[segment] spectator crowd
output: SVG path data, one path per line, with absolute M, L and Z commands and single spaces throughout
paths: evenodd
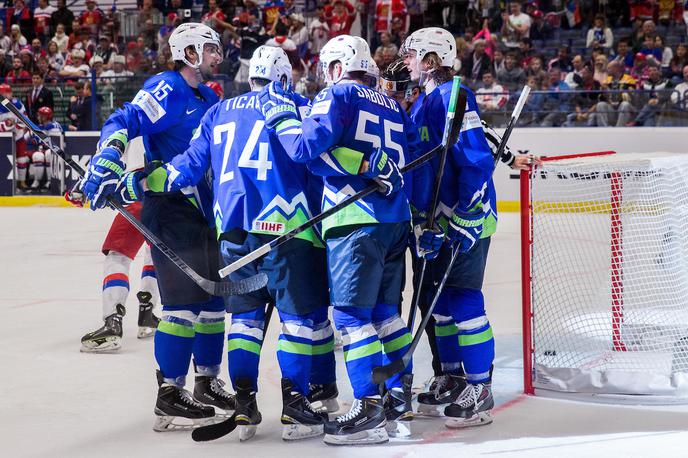
M 172 29 L 187 20 L 197 20 L 215 29 L 222 37 L 225 57 L 217 78 L 241 85 L 247 82 L 249 58 L 258 46 L 267 44 L 284 48 L 293 66 L 296 91 L 311 95 L 319 90 L 318 52 L 330 38 L 359 31 L 369 41 L 374 60 L 382 70 L 395 59 L 408 33 L 426 26 L 441 26 L 455 33 L 458 55 L 454 68 L 475 91 L 484 116 L 498 124 L 526 83 L 533 91 L 521 121 L 532 126 L 648 126 L 667 121 L 663 113 L 675 113 L 674 121 L 683 119 L 688 93 L 688 51 L 684 15 L 688 2 L 677 0 L 543 0 L 518 1 L 480 0 L 462 1 L 408 0 L 275 0 L 207 0 L 200 11 L 192 0 L 140 0 L 133 10 L 122 12 L 112 0 L 100 6 L 96 0 L 78 1 L 79 7 L 68 6 L 65 0 L 8 0 L 0 11 L 0 80 L 16 88 L 24 87 L 22 100 L 32 118 L 41 106 L 53 108 L 54 98 L 46 88 L 58 85 L 73 88 L 65 114 L 66 128 L 73 130 L 98 129 L 91 121 L 91 98 L 118 92 L 118 83 L 139 75 L 139 83 L 148 75 L 174 68 L 167 41 Z

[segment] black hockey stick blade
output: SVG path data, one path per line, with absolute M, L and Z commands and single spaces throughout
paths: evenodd
M 215 440 L 225 436 L 229 434 L 237 428 L 236 419 L 236 414 L 233 414 L 232 416 L 222 422 L 204 426 L 202 426 L 192 431 L 192 439 L 196 442 L 205 442 Z
M 160 251 L 185 274 L 208 294 L 220 296 L 241 295 L 260 289 L 267 284 L 267 276 L 262 273 L 236 282 L 224 281 L 216 282 L 203 277 L 194 270 L 171 249 L 129 212 L 125 209 L 123 205 L 109 197 L 108 204 L 114 209 L 120 212 L 124 218 L 138 230 L 151 245 Z M 61 148 L 53 143 L 50 137 L 14 106 L 9 99 L 0 95 L 0 104 L 15 115 L 48 149 L 63 160 L 81 177 L 85 176 L 85 171 L 82 166 L 69 157 Z
M 402 358 L 395 360 L 387 365 L 374 367 L 372 373 L 372 377 L 373 383 L 378 385 L 383 383 L 395 374 L 402 372 L 407 365 L 409 361 L 405 359 L 406 355 Z

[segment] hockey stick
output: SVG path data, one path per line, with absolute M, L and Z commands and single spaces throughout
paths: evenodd
M 439 163 L 433 186 L 433 191 L 431 204 L 428 211 L 428 216 L 426 227 L 433 228 L 435 223 L 435 215 L 439 198 L 440 187 L 446 162 L 448 151 L 453 144 L 447 143 L 449 133 L 453 121 L 456 117 L 460 129 L 465 114 L 466 98 L 465 93 L 463 93 L 463 99 L 459 101 L 460 93 L 461 77 L 457 76 L 453 78 L 452 88 L 446 121 L 445 122 L 443 138 L 441 144 L 442 149 L 439 158 Z M 414 296 L 407 321 L 407 328 L 412 331 L 416 312 L 419 302 L 427 264 L 427 258 L 422 258 L 420 275 L 417 282 Z M 459 110 L 457 115 L 457 105 Z
M 372 373 L 372 379 L 375 384 L 380 384 L 395 374 L 399 373 L 408 365 L 426 327 L 431 317 L 434 309 L 459 253 L 457 248 L 453 253 L 450 262 L 434 296 L 432 302 L 415 335 L 409 348 L 403 357 L 386 365 L 375 367 Z M 494 159 L 494 163 L 497 164 L 506 146 L 506 144 L 517 121 L 531 89 L 527 85 L 522 91 L 501 141 Z
M 378 185 L 372 185 L 350 196 L 338 204 L 324 211 L 287 233 L 276 238 L 220 270 L 219 275 L 223 278 L 234 272 L 244 266 L 267 254 L 272 250 L 292 239 L 302 232 L 310 228 L 336 213 L 351 204 L 379 190 Z M 439 145 L 430 151 L 412 161 L 401 168 L 401 173 L 405 173 L 415 169 L 433 159 L 438 153 L 442 151 L 443 146 Z M 455 143 L 458 137 L 460 125 L 458 129 L 454 128 L 450 131 L 448 142 L 452 144 Z
M 217 282 L 204 278 L 194 270 L 171 249 L 149 230 L 137 219 L 126 210 L 122 204 L 109 197 L 107 201 L 110 206 L 121 213 L 123 217 L 139 231 L 149 243 L 159 250 L 174 264 L 201 288 L 209 294 L 219 296 L 242 295 L 259 289 L 267 285 L 267 277 L 261 273 L 255 276 L 235 282 L 222 281 Z M 82 178 L 85 174 L 83 167 L 66 154 L 61 148 L 53 143 L 51 138 L 15 107 L 9 99 L 1 96 L 0 104 L 15 115 L 39 140 L 57 156 L 63 160 Z
M 232 416 L 221 422 L 200 427 L 192 431 L 192 440 L 196 442 L 203 442 L 215 440 L 225 436 L 229 434 L 235 430 L 237 426 L 236 421 L 236 411 Z M 272 301 L 268 306 L 265 316 L 265 324 L 263 330 L 263 339 L 265 339 L 275 304 Z

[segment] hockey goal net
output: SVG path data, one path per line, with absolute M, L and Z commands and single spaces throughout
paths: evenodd
M 649 154 L 621 154 L 603 152 L 549 158 L 535 170 L 521 174 L 521 201 L 524 361 L 525 391 L 532 394 L 537 390 L 593 395 L 632 395 L 632 399 L 688 401 L 688 154 L 653 153 Z

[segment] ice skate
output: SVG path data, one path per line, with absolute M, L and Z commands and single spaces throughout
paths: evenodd
M 197 375 L 195 378 L 195 384 L 193 394 L 194 399 L 200 403 L 214 407 L 217 416 L 226 418 L 231 415 L 236 408 L 236 400 L 235 396 L 231 394 L 224 389 L 225 382 L 216 377 Z
M 194 400 L 190 393 L 185 389 L 164 382 L 162 374 L 158 369 L 157 374 L 159 389 L 155 409 L 156 420 L 153 427 L 154 431 L 161 432 L 176 430 L 187 430 L 216 422 L 215 415 L 215 411 L 213 407 L 204 405 Z
M 139 291 L 136 295 L 139 301 L 138 329 L 137 338 L 141 339 L 153 336 L 157 328 L 159 322 L 159 318 L 153 314 L 153 310 L 154 306 L 151 301 L 152 296 L 149 292 Z
M 437 417 L 442 416 L 444 408 L 448 404 L 454 402 L 465 387 L 466 382 L 464 377 L 455 375 L 441 375 L 435 377 L 429 387 L 428 391 L 419 393 L 417 398 L 418 404 L 418 414 L 425 416 L 433 416 Z
M 40 186 L 40 184 L 39 180 L 34 180 L 31 185 L 30 188 L 32 190 L 38 190 Z
M 385 428 L 386 420 L 381 396 L 373 396 L 355 399 L 350 410 L 347 414 L 338 417 L 334 420 L 325 424 L 325 435 L 324 442 L 331 445 L 364 445 L 384 443 L 389 441 L 389 437 Z
M 117 303 L 116 312 L 105 318 L 105 322 L 103 326 L 97 330 L 84 335 L 81 340 L 81 352 L 95 352 L 104 353 L 117 351 L 121 348 L 122 334 L 122 319 L 126 311 L 123 305 Z
M 256 393 L 253 389 L 251 382 L 249 380 L 239 379 L 236 384 L 237 391 L 236 396 L 236 403 L 235 420 L 239 430 L 239 437 L 240 441 L 246 441 L 252 438 L 256 432 L 256 426 L 261 423 L 262 417 L 258 409 L 256 399 Z
M 293 390 L 292 382 L 286 378 L 281 378 L 283 406 L 281 420 L 283 426 L 282 435 L 282 439 L 286 441 L 290 441 L 308 438 L 322 435 L 324 431 L 324 424 L 328 420 L 327 413 L 323 412 L 317 412 L 313 409 L 308 400 L 304 395 Z
M 447 418 L 445 425 L 449 428 L 461 428 L 485 425 L 492 423 L 491 410 L 494 406 L 494 401 L 490 383 L 479 383 L 477 384 L 467 384 L 455 402 L 447 406 L 444 412 Z
M 400 438 L 409 438 L 411 435 L 411 423 L 413 419 L 412 396 L 412 388 L 413 374 L 407 374 L 401 377 L 402 384 L 402 388 L 393 388 L 386 393 L 383 400 L 384 409 L 387 422 L 386 429 L 389 437 Z
M 338 390 L 336 382 L 334 382 L 327 384 L 311 384 L 308 400 L 311 404 L 311 406 L 314 410 L 323 412 L 332 413 L 339 410 L 339 404 L 337 399 L 338 395 Z

